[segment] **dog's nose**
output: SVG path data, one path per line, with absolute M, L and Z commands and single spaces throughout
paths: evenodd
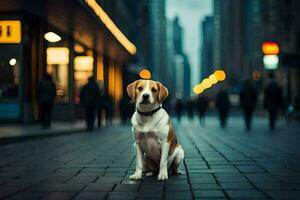
M 143 94 L 142 96 L 144 100 L 147 100 L 149 98 L 149 94 Z

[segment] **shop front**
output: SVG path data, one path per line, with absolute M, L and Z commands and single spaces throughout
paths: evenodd
M 39 106 L 37 100 L 37 87 L 39 82 L 47 72 L 51 75 L 57 87 L 57 95 L 54 108 L 53 115 L 54 120 L 75 120 L 82 117 L 82 110 L 80 104 L 79 94 L 82 87 L 87 81 L 88 77 L 94 76 L 100 87 L 106 95 L 112 100 L 111 109 L 116 113 L 118 103 L 122 97 L 123 85 L 123 76 L 121 68 L 127 65 L 133 57 L 105 26 L 103 23 L 99 23 L 99 19 L 92 9 L 86 4 L 82 4 L 82 1 L 72 1 L 66 0 L 54 2 L 49 0 L 37 5 L 35 9 L 29 8 L 25 6 L 21 10 L 17 2 L 24 2 L 19 0 L 12 0 L 13 7 L 6 4 L 1 5 L 0 16 L 0 122 L 11 121 L 26 123 L 36 122 L 39 118 Z M 77 14 L 71 18 L 66 18 L 66 16 L 70 17 L 75 12 Z M 58 15 L 62 17 L 57 18 Z

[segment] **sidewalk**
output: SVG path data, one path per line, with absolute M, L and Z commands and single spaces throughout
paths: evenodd
M 85 130 L 85 125 L 84 121 L 76 121 L 74 122 L 53 122 L 51 128 L 49 129 L 43 129 L 40 124 L 28 125 L 10 124 L 4 125 L 0 125 L 0 144 L 15 141 L 29 139 L 44 137 L 46 137 L 63 134 L 73 133 L 83 131 Z

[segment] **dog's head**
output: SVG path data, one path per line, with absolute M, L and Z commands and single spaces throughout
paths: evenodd
M 127 92 L 133 102 L 135 102 L 137 107 L 141 108 L 150 109 L 156 105 L 160 104 L 165 100 L 168 95 L 168 91 L 166 87 L 165 87 L 159 82 L 151 80 L 137 80 L 127 86 Z

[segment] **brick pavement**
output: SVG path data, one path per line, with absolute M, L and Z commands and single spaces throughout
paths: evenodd
M 271 133 L 266 130 L 264 122 L 257 124 L 253 131 L 245 134 L 240 120 L 236 120 L 225 130 L 219 129 L 215 120 L 210 120 L 205 128 L 201 128 L 196 121 L 192 123 L 185 121 L 180 125 L 176 124 L 179 140 L 185 150 L 185 161 L 182 169 L 186 174 L 179 176 L 171 176 L 166 182 L 158 182 L 156 177 L 148 177 L 136 182 L 128 180 L 129 175 L 134 171 L 135 162 L 132 136 L 130 132 L 130 127 L 115 126 L 103 129 L 97 132 L 68 135 L 23 142 L 0 146 L 0 199 L 109 199 L 182 199 L 186 200 L 191 199 L 300 199 L 300 163 L 298 147 L 295 140 L 300 138 L 297 134 L 298 127 L 279 127 L 277 132 Z

